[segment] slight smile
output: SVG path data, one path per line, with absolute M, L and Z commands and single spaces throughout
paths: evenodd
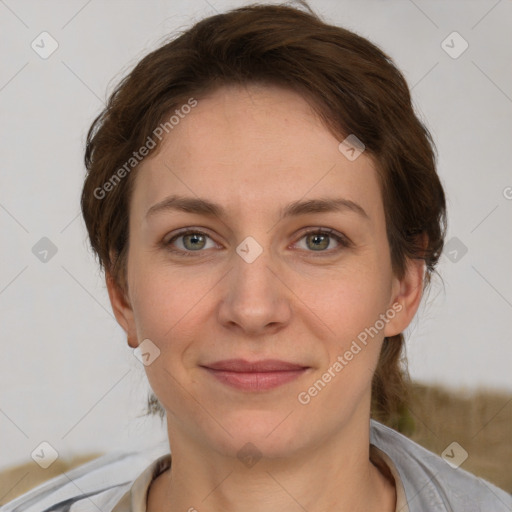
M 265 391 L 277 387 L 293 380 L 304 374 L 310 367 L 299 364 L 272 359 L 251 362 L 241 359 L 231 359 L 213 363 L 206 365 L 202 365 L 208 372 L 221 382 L 232 387 L 246 391 Z

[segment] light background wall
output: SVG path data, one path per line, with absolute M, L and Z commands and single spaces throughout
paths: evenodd
M 83 222 L 79 214 L 79 198 L 84 172 L 82 160 L 86 131 L 114 85 L 144 54 L 157 46 L 166 35 L 204 17 L 248 2 L 219 0 L 159 1 L 48 1 L 0 0 L 0 151 L 0 222 L 2 247 L 0 273 L 1 348 L 0 363 L 0 467 L 29 460 L 32 450 L 46 440 L 64 457 L 81 452 L 121 450 L 154 444 L 166 438 L 157 420 L 142 417 L 148 388 L 142 366 L 134 357 L 112 315 L 104 284 L 88 246 Z M 412 88 L 415 106 L 436 139 L 439 155 L 439 172 L 447 193 L 449 222 L 448 245 L 438 267 L 446 288 L 436 279 L 430 294 L 410 328 L 407 349 L 413 379 L 465 389 L 490 388 L 512 390 L 512 272 L 512 173 L 510 167 L 512 152 L 512 50 L 510 42 L 512 2 L 506 1 L 311 0 L 310 5 L 328 21 L 350 28 L 381 46 L 398 64 Z M 43 60 L 30 45 L 45 30 L 58 42 L 58 50 Z M 58 250 L 46 263 L 39 260 L 31 249 L 46 236 Z M 453 58 L 462 48 L 465 40 L 469 46 L 459 57 Z

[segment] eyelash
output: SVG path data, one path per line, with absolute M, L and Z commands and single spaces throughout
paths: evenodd
M 337 248 L 325 251 L 321 251 L 317 254 L 314 254 L 315 251 L 310 251 L 314 257 L 319 257 L 328 256 L 338 252 L 344 248 L 348 248 L 352 246 L 352 242 L 343 235 L 339 234 L 330 228 L 317 228 L 302 233 L 297 242 L 310 235 L 314 234 L 323 235 L 327 235 L 334 239 L 340 245 Z M 179 238 L 191 234 L 195 234 L 211 238 L 207 233 L 194 229 L 186 229 L 183 231 L 179 232 L 170 239 L 163 243 L 164 248 L 169 251 L 180 256 L 193 257 L 198 253 L 204 252 L 204 250 L 190 251 L 191 250 L 186 251 L 172 248 L 172 243 Z

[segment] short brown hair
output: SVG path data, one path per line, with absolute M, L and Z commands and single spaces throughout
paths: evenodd
M 94 121 L 88 133 L 85 157 L 87 172 L 81 199 L 81 207 L 92 247 L 102 265 L 122 291 L 127 291 L 126 268 L 128 248 L 128 211 L 135 171 L 122 173 L 123 179 L 112 181 L 115 172 L 126 163 L 170 113 L 190 100 L 224 85 L 264 84 L 284 86 L 299 93 L 310 103 L 329 130 L 341 140 L 352 133 L 364 143 L 366 152 L 377 163 L 393 270 L 397 277 L 403 277 L 408 258 L 422 258 L 426 265 L 425 288 L 428 284 L 442 250 L 446 228 L 445 195 L 436 171 L 435 150 L 430 133 L 414 113 L 409 89 L 402 75 L 387 55 L 366 39 L 348 30 L 324 22 L 301 0 L 300 5 L 308 11 L 284 5 L 251 5 L 206 18 L 143 58 L 113 92 L 106 107 Z M 402 363 L 403 334 L 384 339 L 379 362 L 372 383 L 372 416 L 389 423 L 405 399 L 407 373 Z

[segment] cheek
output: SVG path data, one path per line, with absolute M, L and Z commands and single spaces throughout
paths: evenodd
M 199 330 L 204 329 L 205 322 L 210 321 L 214 314 L 212 297 L 215 293 L 215 287 L 220 278 L 218 272 L 211 269 L 185 268 L 154 261 L 142 254 L 135 254 L 131 261 L 130 290 L 136 331 L 139 340 L 149 339 L 158 346 L 162 354 L 169 353 L 169 362 L 174 366 L 184 362 L 181 355 L 193 341 L 201 338 Z
M 185 324 L 197 311 L 198 307 L 197 303 L 203 289 L 196 280 L 186 280 L 172 273 L 157 272 L 148 268 L 146 271 L 142 272 L 134 279 L 135 289 L 132 303 L 137 330 L 140 335 L 154 340 L 161 345 L 167 337 L 174 337 L 174 331 L 179 329 L 181 323 Z
M 205 309 L 206 301 L 198 301 L 205 291 L 200 279 L 185 279 L 183 274 L 177 275 L 176 271 L 167 269 L 167 274 L 163 268 L 153 269 L 146 265 L 145 271 L 133 276 L 134 289 L 132 303 L 137 334 L 140 341 L 148 339 L 157 346 L 156 356 L 152 362 L 145 367 L 146 374 L 151 387 L 167 411 L 178 410 L 188 399 L 187 393 L 182 393 L 183 385 L 177 384 L 187 382 L 188 378 L 187 372 L 193 365 L 193 355 L 190 349 L 194 347 L 194 341 L 200 338 L 198 331 L 205 322 L 201 319 Z
M 366 264 L 360 268 L 352 267 L 350 272 L 345 273 L 337 278 L 324 283 L 325 292 L 311 295 L 311 302 L 314 306 L 314 310 L 326 325 L 330 326 L 330 332 L 326 346 L 328 357 L 325 367 L 320 370 L 327 380 L 333 379 L 332 393 L 340 397 L 347 397 L 347 386 L 352 390 L 349 395 L 360 396 L 371 382 L 372 376 L 378 361 L 386 324 L 380 315 L 385 314 L 388 307 L 390 283 L 388 271 L 380 265 L 376 257 L 373 261 L 366 260 Z M 324 374 L 331 368 L 331 375 Z M 331 366 L 337 361 L 335 369 Z M 332 374 L 336 374 L 336 378 L 332 378 Z
M 378 317 L 387 307 L 391 282 L 388 278 L 388 272 L 379 266 L 377 261 L 373 261 L 366 259 L 364 264 L 354 265 L 341 272 L 328 276 L 323 279 L 307 283 L 309 299 L 308 301 L 321 316 L 329 318 L 329 325 L 335 331 L 341 330 L 351 335 L 355 335 L 359 331 L 373 324 Z

